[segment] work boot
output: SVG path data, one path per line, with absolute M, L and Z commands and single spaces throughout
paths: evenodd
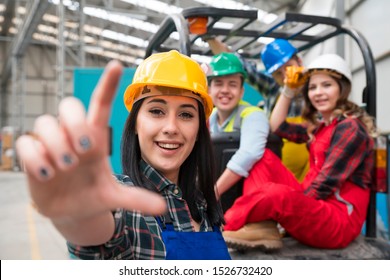
M 229 248 L 233 248 L 239 250 L 243 250 L 259 248 L 265 251 L 271 251 L 276 250 L 282 248 L 282 242 L 276 222 L 269 220 L 256 223 L 251 223 L 247 224 L 239 230 L 235 231 L 223 231 L 222 233 L 226 243 Z

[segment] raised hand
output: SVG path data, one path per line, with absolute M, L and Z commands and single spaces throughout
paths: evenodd
M 103 215 L 109 216 L 111 210 L 118 208 L 135 209 L 153 215 L 164 213 L 166 207 L 162 197 L 138 188 L 130 188 L 119 185 L 113 177 L 108 159 L 108 123 L 110 115 L 112 102 L 122 71 L 122 66 L 117 61 L 113 61 L 108 64 L 102 77 L 91 98 L 88 115 L 78 99 L 71 97 L 66 98 L 60 103 L 58 119 L 47 115 L 39 117 L 36 121 L 34 127 L 34 135 L 23 135 L 18 139 L 16 144 L 17 152 L 25 169 L 32 199 L 41 214 L 52 219 L 55 224 L 69 224 L 79 221 L 83 223 Z
M 293 65 L 295 66 L 287 66 L 285 71 L 286 75 L 285 79 L 284 80 L 284 84 L 288 86 L 288 87 L 292 89 L 301 88 L 307 81 L 308 77 L 308 73 L 304 66 L 297 66 Z

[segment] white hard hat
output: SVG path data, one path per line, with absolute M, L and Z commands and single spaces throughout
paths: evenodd
M 345 60 L 341 57 L 335 54 L 325 54 L 318 57 L 308 65 L 309 74 L 312 70 L 331 70 L 343 75 L 344 77 L 348 79 L 351 84 L 352 80 L 352 74 L 350 69 Z

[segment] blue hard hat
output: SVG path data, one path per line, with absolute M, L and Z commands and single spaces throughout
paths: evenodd
M 297 49 L 286 40 L 284 39 L 276 39 L 268 44 L 262 49 L 261 54 L 261 60 L 262 60 L 266 70 L 270 74 L 271 74 L 283 65 L 297 53 Z

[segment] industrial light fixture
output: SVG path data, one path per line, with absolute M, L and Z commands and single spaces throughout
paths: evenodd
M 95 6 L 84 6 L 83 13 L 89 16 L 98 18 L 144 31 L 154 34 L 158 31 L 159 26 L 155 24 L 132 17 L 127 14 L 109 10 Z M 199 3 L 209 6 L 223 8 L 249 10 L 257 9 L 258 15 L 258 20 L 267 23 L 272 21 L 278 16 L 244 4 L 237 1 L 229 0 L 193 0 Z M 120 0 L 139 7 L 166 14 L 179 13 L 184 9 L 174 5 L 170 5 L 161 1 L 155 0 Z M 145 48 L 149 42 L 144 39 L 109 30 L 100 30 L 98 35 L 108 39 Z M 72 0 L 62 0 L 62 4 L 70 10 L 76 10 L 80 9 L 80 5 L 78 1 Z M 218 21 L 214 26 L 218 28 L 231 29 L 234 25 L 228 22 Z M 58 24 L 59 19 L 56 15 L 45 14 L 43 18 L 46 21 Z M 44 34 L 39 35 L 35 34 L 35 39 L 43 41 L 46 37 L 51 44 L 56 40 L 52 37 Z M 54 33 L 52 27 L 40 25 L 38 31 L 45 33 Z M 92 51 L 101 55 L 106 52 L 102 50 L 97 51 L 97 49 L 89 48 L 88 52 L 92 53 Z M 262 43 L 268 43 L 273 39 L 263 37 L 257 40 Z M 205 47 L 205 43 L 199 39 L 193 43 L 201 47 Z M 142 59 L 137 59 L 131 58 L 126 61 L 133 63 L 142 61 Z M 60 0 L 47 0 L 52 4 L 56 5 L 60 4 Z M 179 37 L 176 31 L 171 34 L 172 38 L 178 40 Z M 5 10 L 5 5 L 0 3 L 0 12 Z M 201 61 L 209 59 L 206 57 L 204 58 L 200 57 L 196 59 Z M 73 34 L 67 34 L 67 37 L 74 37 Z M 89 43 L 94 38 L 88 37 Z M 23 13 L 23 11 L 18 10 L 19 13 Z M 2 16 L 0 16 L 0 23 L 2 20 Z

